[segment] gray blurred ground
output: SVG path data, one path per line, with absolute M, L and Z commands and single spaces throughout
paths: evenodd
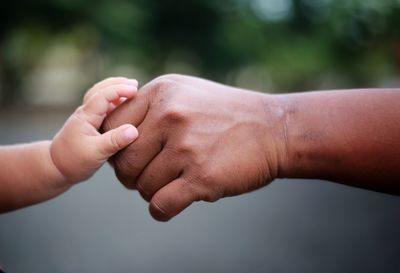
M 9 272 L 19 273 L 74 272 L 118 273 L 133 272 L 275 272 L 400 272 L 400 198 L 319 181 L 282 180 L 256 192 L 233 198 L 225 199 L 213 204 L 201 203 L 195 204 L 169 223 L 159 223 L 151 219 L 147 211 L 147 205 L 136 192 L 126 190 L 117 182 L 110 167 L 106 166 L 88 182 L 77 186 L 62 196 L 49 202 L 11 213 L 0 215 L 0 260 Z M 0 114 L 0 143 L 4 144 L 50 138 L 61 126 L 68 115 L 68 111 L 50 111 L 24 110 L 19 112 L 2 110 Z

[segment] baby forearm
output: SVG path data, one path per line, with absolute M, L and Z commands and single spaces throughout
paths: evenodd
M 286 121 L 289 162 L 284 175 L 288 177 L 296 177 L 326 179 L 351 185 L 380 191 L 400 194 L 400 90 L 353 90 L 349 91 L 315 92 L 282 96 L 285 102 L 287 115 Z
M 85 95 L 83 103 L 67 120 L 61 130 L 57 133 L 52 142 L 45 141 L 27 144 L 0 147 L 0 213 L 48 200 L 62 193 L 75 184 L 91 177 L 107 160 L 111 156 L 128 145 L 138 137 L 138 130 L 130 124 L 125 124 L 106 133 L 102 134 L 98 131 L 105 117 L 126 100 L 135 97 L 137 91 L 138 81 L 126 78 L 119 77 L 107 79 L 94 85 Z
M 4 212 L 20 208 L 50 199 L 66 191 L 69 187 L 61 174 L 54 165 L 50 156 L 49 148 L 51 143 L 50 141 L 43 141 L 27 144 L 6 146 L 0 147 L 0 212 Z

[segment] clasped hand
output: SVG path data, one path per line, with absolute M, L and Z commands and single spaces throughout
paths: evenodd
M 175 216 L 195 201 L 213 202 L 223 197 L 236 195 L 254 190 L 267 184 L 278 176 L 282 165 L 285 161 L 285 153 L 283 111 L 279 105 L 278 98 L 259 93 L 242 90 L 193 77 L 178 75 L 166 75 L 152 81 L 141 88 L 136 97 L 126 102 L 109 115 L 104 122 L 102 129 L 108 131 L 128 122 L 138 128 L 139 136 L 135 141 L 110 159 L 118 178 L 128 189 L 137 189 L 144 199 L 150 203 L 149 210 L 154 218 L 161 221 L 166 221 Z

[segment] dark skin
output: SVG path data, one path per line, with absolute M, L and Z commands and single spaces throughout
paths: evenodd
M 238 195 L 263 187 L 277 178 L 296 178 L 325 179 L 353 186 L 400 195 L 400 92 L 396 90 L 363 90 L 331 91 L 276 95 L 264 94 L 223 85 L 193 77 L 178 75 L 166 75 L 156 79 L 141 88 L 136 98 L 124 104 L 107 118 L 103 126 L 106 131 L 125 123 L 130 123 L 138 127 L 140 138 L 112 158 L 118 179 L 128 188 L 137 190 L 150 204 L 150 211 L 155 220 L 166 221 L 178 214 L 193 202 L 202 200 L 212 202 L 224 197 Z
M 392 194 L 400 195 L 400 90 L 377 90 L 359 90 L 328 92 L 322 92 L 287 95 L 286 100 L 287 125 L 289 129 L 288 147 L 290 156 L 288 166 L 283 172 L 282 177 L 324 179 L 338 182 L 349 185 Z

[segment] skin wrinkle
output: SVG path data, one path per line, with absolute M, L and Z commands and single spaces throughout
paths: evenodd
M 0 171 L 0 181 L 6 181 L 11 178 L 12 183 L 2 183 L 0 194 L 0 213 L 24 207 L 48 200 L 61 194 L 76 184 L 89 178 L 105 163 L 106 159 L 113 155 L 121 148 L 126 146 L 135 140 L 136 136 L 131 132 L 128 136 L 126 129 L 136 130 L 130 125 L 122 126 L 104 134 L 100 134 L 98 130 L 104 118 L 108 113 L 109 108 L 118 107 L 118 105 L 113 105 L 116 99 L 135 97 L 137 86 L 133 84 L 128 86 L 119 84 L 128 80 L 126 79 L 105 79 L 102 85 L 96 85 L 88 91 L 82 106 L 78 107 L 66 121 L 61 129 L 54 137 L 52 141 L 42 141 L 26 144 L 10 146 L 6 149 L 2 149 L 0 153 L 0 163 L 10 162 L 6 167 Z
M 151 202 L 150 201 L 152 197 L 152 195 L 147 192 L 143 187 L 141 183 L 135 183 L 135 187 L 139 192 L 143 199 L 147 201 L 147 202 Z
M 174 216 L 195 200 L 214 201 L 221 197 L 237 195 L 265 186 L 277 177 L 318 178 L 328 178 L 334 181 L 341 180 L 350 185 L 359 185 L 369 188 L 369 184 L 354 184 L 355 173 L 367 181 L 373 179 L 371 172 L 386 170 L 386 166 L 377 166 L 395 155 L 387 147 L 392 147 L 378 142 L 395 143 L 398 134 L 392 130 L 393 139 L 380 132 L 375 134 L 379 138 L 372 140 L 361 138 L 363 134 L 369 136 L 371 131 L 368 127 L 372 124 L 383 131 L 390 129 L 388 123 L 381 124 L 385 105 L 397 106 L 393 100 L 387 98 L 398 95 L 373 92 L 322 92 L 276 95 L 260 94 L 207 81 L 197 78 L 178 75 L 168 75 L 159 78 L 143 87 L 148 100 L 146 121 L 155 125 L 154 129 L 160 136 L 160 149 L 164 152 L 169 152 L 155 166 L 165 160 L 171 168 L 180 167 L 179 177 L 168 184 L 161 178 L 156 182 L 151 169 L 146 175 L 139 190 L 148 195 L 155 193 L 151 201 L 150 209 L 154 218 L 165 221 Z M 377 146 L 387 150 L 377 156 L 367 156 L 371 152 L 376 152 Z M 377 116 L 370 120 L 367 116 L 359 114 L 372 110 Z M 371 103 L 376 101 L 375 96 L 383 105 L 371 107 Z M 144 150 L 138 149 L 136 157 L 143 157 Z M 138 109 L 138 113 L 133 114 L 142 116 L 141 110 L 132 106 L 128 109 Z M 153 131 L 141 132 L 151 138 Z M 152 179 L 151 185 L 147 188 L 144 182 Z M 396 116 L 399 110 L 393 110 L 390 116 Z M 129 117 L 132 113 L 124 112 Z M 356 152 L 364 149 L 365 153 Z M 125 119 L 120 114 L 119 119 Z
M 142 190 L 144 191 L 146 196 L 150 198 L 156 193 L 157 189 L 155 181 L 161 179 L 162 185 L 164 185 L 171 181 L 175 180 L 180 176 L 182 168 L 178 167 L 177 159 L 170 155 L 169 150 L 164 150 L 158 154 L 156 158 L 144 169 L 141 175 L 137 180 L 137 185 L 139 185 L 139 191 Z M 160 162 L 164 162 L 159 159 L 164 159 L 170 157 L 172 158 L 167 161 L 161 167 Z M 157 166 L 162 169 L 154 168 Z M 167 166 L 169 168 L 166 171 Z M 165 176 L 160 176 L 162 174 Z
M 161 130 L 159 145 L 160 145 L 158 153 L 154 155 L 154 157 L 150 160 L 148 162 L 142 170 L 135 180 L 140 181 L 144 171 L 148 168 L 150 164 L 160 153 L 165 152 L 166 148 L 168 145 L 168 128 L 173 124 L 175 125 L 183 121 L 184 117 L 177 119 L 171 119 L 171 113 L 166 110 L 160 111 L 159 108 L 163 108 L 163 103 L 167 103 L 167 101 L 163 99 L 157 99 L 154 108 L 156 108 L 152 111 L 148 110 L 148 116 L 151 113 L 156 113 L 163 112 L 162 116 L 169 115 L 169 118 L 159 118 L 160 122 L 159 121 L 158 126 Z M 148 198 L 144 198 L 148 201 L 149 197 L 151 198 L 150 194 L 146 193 L 145 188 L 140 185 L 136 185 L 140 187 L 139 191 L 143 191 L 144 195 Z M 168 149 L 169 151 L 173 151 L 172 149 Z M 138 129 L 140 130 L 140 126 Z
M 159 205 L 159 202 L 154 198 L 152 198 L 150 202 L 151 202 L 151 205 L 156 207 L 156 208 L 163 216 L 167 216 L 167 217 L 171 214 L 169 213 Z
M 224 104 L 217 103 L 222 99 L 220 92 L 210 92 L 206 100 L 201 92 L 194 92 L 193 87 L 185 84 L 176 84 L 173 95 L 168 90 L 151 92 L 152 97 L 147 115 L 147 119 L 152 122 L 159 122 L 157 129 L 167 140 L 162 149 L 173 147 L 177 152 L 176 156 L 183 158 L 182 178 L 186 178 L 188 185 L 195 186 L 197 194 L 202 195 L 198 198 L 207 201 L 214 201 L 227 194 L 236 195 L 240 192 L 253 190 L 269 182 L 275 174 L 277 165 L 267 166 L 269 161 L 276 161 L 277 153 L 272 149 L 259 148 L 266 144 L 264 139 L 275 129 L 276 123 L 269 118 L 270 124 L 264 120 L 257 110 L 265 111 L 260 94 L 251 92 L 250 101 L 254 101 L 259 106 L 249 103 L 243 104 L 243 99 L 235 95 L 243 94 L 243 90 L 230 89 L 229 95 L 224 97 Z M 254 151 L 260 159 L 256 165 L 248 167 L 247 176 L 240 170 L 241 166 L 234 162 L 240 158 L 247 159 L 248 155 L 240 153 L 244 149 Z M 218 183 L 221 179 L 233 185 L 232 190 L 225 185 Z M 149 196 L 144 187 L 139 188 L 148 200 Z M 229 157 L 236 148 L 240 148 L 237 156 Z M 237 132 L 245 132 L 250 135 L 246 138 Z M 166 208 L 160 203 L 156 205 L 166 212 Z M 148 85 L 160 88 L 163 84 L 159 83 L 155 85 Z M 156 112 L 162 112 L 159 116 L 151 114 Z M 190 190 L 186 186 L 180 190 Z M 220 88 L 226 88 L 222 85 L 216 85 Z M 187 107 L 193 103 L 196 107 Z M 210 81 L 206 85 L 214 85 Z M 185 96 L 193 93 L 193 97 Z M 228 166 L 235 164 L 233 169 Z M 141 134 L 141 124 L 138 129 Z M 247 178 L 242 181 L 244 174 Z M 254 160 L 250 156 L 248 160 Z M 232 151 L 232 146 L 236 147 Z
M 132 150 L 128 147 L 130 147 L 135 143 L 133 143 L 123 150 L 117 153 L 113 158 L 114 163 L 117 167 L 116 170 L 120 170 L 117 173 L 117 177 L 123 179 L 123 184 L 129 189 L 136 189 L 136 182 L 146 168 L 151 162 L 162 150 L 164 145 L 164 141 L 159 141 L 158 144 L 160 145 L 158 151 L 147 163 L 144 167 L 139 169 L 131 164 L 129 157 L 125 155 L 127 152 L 132 153 Z M 155 112 L 150 112 L 150 103 L 146 102 L 146 109 L 142 119 L 137 127 L 138 131 L 139 131 L 139 135 L 136 141 L 142 138 L 146 136 L 141 136 L 141 133 L 145 119 L 145 117 L 151 116 Z M 133 168 L 138 170 L 139 173 L 134 177 L 124 174 L 123 167 L 118 168 L 118 162 L 122 162 L 122 166 L 126 165 L 127 166 L 131 165 L 130 167 L 124 169 L 133 169 Z M 106 124 L 109 126 L 113 126 L 112 122 Z M 148 101 L 148 97 L 143 95 L 146 101 Z M 134 158 L 139 156 L 139 154 L 134 154 Z M 160 138 L 163 139 L 163 137 L 161 134 Z M 127 179 L 128 176 L 131 179 Z
M 142 87 L 143 88 L 139 89 L 137 94 L 135 98 L 126 100 L 122 105 L 113 111 L 114 112 L 104 120 L 102 126 L 101 126 L 99 131 L 102 133 L 106 132 L 126 122 L 124 121 L 126 120 L 119 120 L 118 124 L 114 117 L 117 117 L 119 113 L 123 111 L 127 112 L 131 112 L 131 109 L 136 105 L 132 103 L 129 103 L 135 100 L 144 99 L 146 107 L 144 112 L 142 115 L 142 119 L 137 122 L 137 124 L 133 124 L 130 122 L 133 125 L 138 128 L 143 122 L 145 119 L 150 109 L 150 104 L 148 100 L 148 96 L 139 91 L 144 88 Z
M 275 122 L 269 123 L 271 116 L 275 117 L 279 117 L 279 119 L 285 119 L 285 112 L 284 107 L 280 104 L 276 103 L 270 95 L 265 95 L 270 99 L 269 104 L 266 104 L 264 99 L 259 99 L 259 106 L 263 111 L 265 119 L 264 119 L 262 124 L 258 124 L 260 129 L 259 131 L 262 132 L 262 128 L 267 124 L 268 128 L 265 133 L 267 133 L 259 138 L 268 139 L 268 135 L 272 135 L 272 132 L 279 131 L 279 129 L 277 130 Z M 265 166 L 268 166 L 267 171 L 258 169 L 258 172 L 263 179 L 260 183 L 268 183 L 275 178 L 278 177 L 281 170 L 280 163 L 276 164 L 269 164 L 269 162 L 281 162 L 281 159 L 279 159 L 279 152 L 274 153 L 267 149 L 265 152 Z M 283 135 L 284 137 L 285 131 L 284 126 L 282 126 Z M 270 159 L 271 155 L 276 157 L 272 160 Z M 256 168 L 260 168 L 258 164 Z M 277 144 L 276 147 L 280 147 Z M 282 146 L 286 146 L 285 144 Z
M 396 162 L 399 162 L 400 157 L 396 155 L 396 143 L 399 135 L 395 129 L 397 124 L 390 122 L 398 115 L 399 111 L 394 98 L 400 94 L 391 90 L 376 92 L 377 91 L 354 90 L 353 91 L 331 92 L 320 92 L 293 96 L 299 105 L 304 105 L 305 110 L 297 120 L 297 124 L 309 124 L 317 130 L 322 131 L 323 135 L 319 143 L 313 142 L 299 142 L 294 144 L 298 150 L 296 158 L 306 153 L 307 157 L 298 159 L 298 171 L 293 176 L 322 178 L 350 185 L 388 192 L 390 187 L 392 193 L 398 192 L 395 185 L 389 177 L 395 173 Z M 324 101 L 323 105 L 318 105 L 318 101 Z M 300 103 L 297 98 L 301 99 Z
M 291 116 L 295 114 L 296 110 L 295 106 L 291 103 L 289 99 L 283 96 L 279 95 L 277 97 L 278 102 L 278 106 L 281 110 L 280 111 L 282 116 L 281 121 L 282 119 L 283 137 L 283 150 L 284 154 L 283 158 L 278 159 L 279 165 L 278 163 L 276 178 L 283 178 L 285 174 L 287 167 L 287 162 L 290 158 L 289 143 L 289 125 L 291 120 Z M 264 99 L 264 104 L 263 109 L 265 109 L 265 114 L 267 117 L 270 115 L 266 110 L 268 107 L 268 101 Z
M 200 170 L 196 172 L 193 171 L 189 172 L 190 171 L 186 171 L 187 175 L 183 170 L 181 178 L 183 178 L 185 182 L 183 187 L 190 188 L 191 191 L 196 193 L 197 197 L 192 201 L 198 201 L 202 200 L 207 201 L 208 197 L 207 195 L 210 191 L 208 184 L 213 184 L 208 182 L 213 180 L 205 176 L 206 172 Z
M 134 184 L 133 189 L 137 186 L 136 183 L 136 182 L 142 174 L 143 172 L 156 156 L 162 151 L 161 142 L 160 143 L 159 142 L 160 146 L 159 152 L 155 154 L 139 172 L 138 175 L 137 175 L 131 179 L 132 182 L 130 183 Z M 118 159 L 121 161 L 126 161 L 123 159 Z
M 113 162 L 113 166 L 115 169 L 115 173 L 120 182 L 128 189 L 136 189 L 134 181 L 136 180 L 136 177 L 133 177 L 125 172 L 123 171 L 127 169 L 135 168 L 135 166 L 131 164 L 131 163 L 128 156 L 125 160 L 118 160 L 114 157 L 112 161 Z

